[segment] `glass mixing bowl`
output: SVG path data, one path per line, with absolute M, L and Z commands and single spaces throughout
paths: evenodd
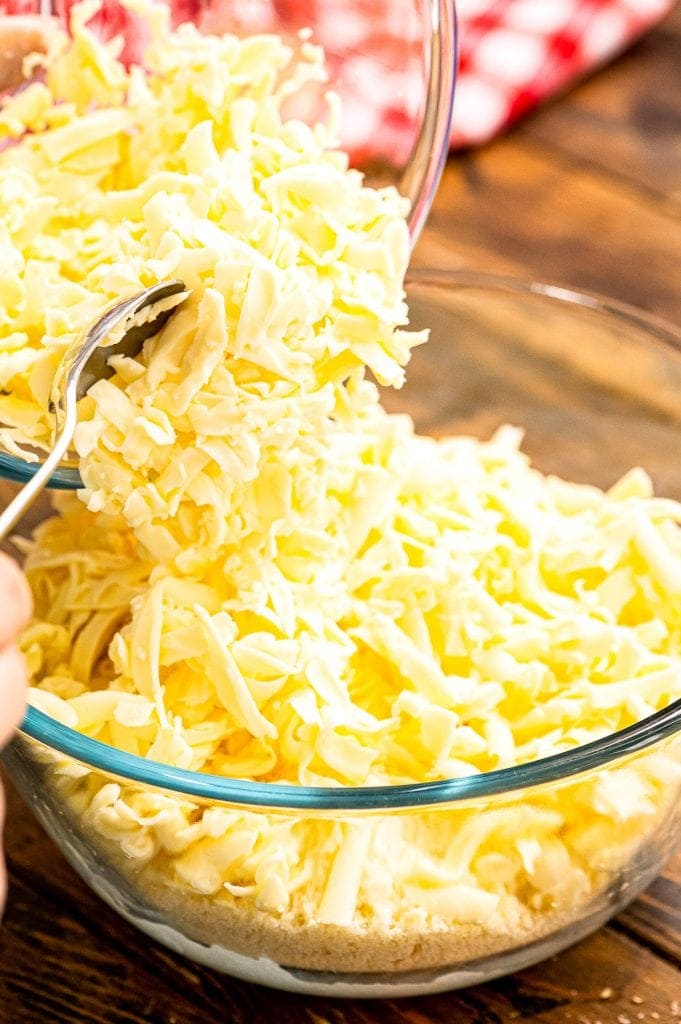
M 174 25 L 192 21 L 202 32 L 247 35 L 272 32 L 287 39 L 295 48 L 308 41 L 323 46 L 329 81 L 308 92 L 291 113 L 311 122 L 328 115 L 324 94 L 330 86 L 341 98 L 339 133 L 341 146 L 350 156 L 352 164 L 364 170 L 370 183 L 395 185 L 411 202 L 409 222 L 413 244 L 427 218 L 447 154 L 456 70 L 456 29 L 454 0 L 354 0 L 350 10 L 345 0 L 160 0 L 169 4 Z M 102 11 L 90 21 L 105 39 L 121 35 L 131 61 L 141 55 L 135 18 L 115 0 L 103 0 Z M 14 14 L 23 19 L 34 14 L 66 21 L 76 0 L 6 0 L 0 3 L 0 14 Z
M 478 983 L 533 964 L 576 942 L 621 910 L 655 877 L 678 841 L 681 811 L 681 700 L 615 735 L 530 763 L 441 782 L 380 788 L 308 788 L 234 780 L 180 770 L 119 751 L 73 731 L 32 708 L 4 759 L 8 772 L 52 838 L 87 883 L 128 921 L 175 951 L 237 977 L 296 992 L 340 996 L 400 996 L 435 992 Z M 412 412 L 422 432 L 486 436 L 507 422 L 525 429 L 525 448 L 540 469 L 576 481 L 607 487 L 634 464 L 646 466 L 660 494 L 681 498 L 681 477 L 677 456 L 681 439 L 681 333 L 641 311 L 569 290 L 475 275 L 438 273 L 413 278 L 407 287 L 414 327 L 431 326 L 431 341 L 414 354 L 405 391 L 385 396 L 391 407 Z M 357 912 L 330 925 L 313 912 L 288 920 L 224 889 L 203 894 L 187 882 L 189 867 L 206 868 L 206 860 L 190 861 L 171 825 L 179 807 L 192 823 L 208 815 L 217 843 L 210 864 L 219 873 L 247 835 L 268 838 L 274 856 L 286 856 L 288 836 L 302 836 L 302 905 L 318 906 L 317 881 L 355 893 Z M 399 890 L 403 913 L 400 927 L 390 925 L 383 910 L 406 840 L 417 847 L 424 837 L 445 858 L 473 859 L 486 892 L 462 884 L 452 907 L 438 906 L 437 879 L 433 879 L 433 906 L 438 925 L 410 904 L 409 885 Z M 511 884 L 519 912 L 500 914 L 496 894 Z M 111 812 L 120 799 L 136 811 L 123 822 Z
M 309 39 L 324 46 L 330 85 L 341 97 L 340 143 L 371 185 L 394 185 L 410 202 L 409 226 L 412 249 L 428 216 L 447 156 L 456 71 L 456 23 L 453 0 L 357 0 L 350 12 L 343 0 L 170 0 L 174 23 L 193 20 L 202 31 L 243 35 L 274 31 L 296 46 Z M 10 0 L 0 8 L 23 18 L 33 13 L 66 19 L 74 0 Z M 109 19 L 99 25 L 103 37 L 120 34 L 125 38 L 135 36 L 134 20 L 121 16 L 117 0 L 105 0 Z M 326 115 L 325 86 L 314 92 L 312 88 L 290 113 L 311 122 Z M 29 480 L 39 467 L 0 450 L 0 477 L 17 481 Z M 76 468 L 65 466 L 54 474 L 50 486 L 59 489 L 76 489 L 81 482 Z

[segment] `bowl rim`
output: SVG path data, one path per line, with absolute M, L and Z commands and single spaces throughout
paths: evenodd
M 321 787 L 257 782 L 182 769 L 121 751 L 63 725 L 34 707 L 29 708 L 20 732 L 57 752 L 68 756 L 85 766 L 127 783 L 140 784 L 184 796 L 236 806 L 281 811 L 332 812 L 367 812 L 420 809 L 461 803 L 494 796 L 511 796 L 524 790 L 563 782 L 631 757 L 681 732 L 681 701 L 680 697 L 665 708 L 622 730 L 566 751 L 521 764 L 478 774 L 432 782 L 366 787 L 331 786 Z
M 572 306 L 621 320 L 629 327 L 644 331 L 676 352 L 681 353 L 681 326 L 663 317 L 635 305 L 590 290 L 506 274 L 500 274 L 461 268 L 455 270 L 433 266 L 409 268 L 405 278 L 405 287 L 413 286 L 422 288 L 443 289 L 451 287 L 479 290 L 491 288 L 496 290 L 530 297 L 534 296 L 554 301 L 559 305 Z
M 118 750 L 62 724 L 31 706 L 19 731 L 27 737 L 86 766 L 126 782 L 140 784 L 194 798 L 250 808 L 315 812 L 368 812 L 417 809 L 503 795 L 565 781 L 621 761 L 654 746 L 681 731 L 681 697 L 663 709 L 626 728 L 577 747 L 530 762 L 463 777 L 430 782 L 367 787 L 336 786 L 314 787 L 236 779 L 183 769 Z M 681 355 L 681 330 L 663 319 L 626 303 L 564 286 L 475 271 L 417 268 L 407 274 L 406 286 L 441 289 L 445 288 L 494 289 L 542 298 L 621 319 L 630 327 L 640 328 Z M 7 474 L 0 458 L 0 474 Z

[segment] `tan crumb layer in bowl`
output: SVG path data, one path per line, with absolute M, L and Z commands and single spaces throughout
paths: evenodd
M 362 891 L 352 920 L 342 925 L 321 922 L 315 918 L 320 896 L 314 885 L 303 886 L 288 910 L 259 909 L 251 896 L 234 896 L 222 886 L 217 893 L 198 893 L 177 874 L 181 858 L 162 850 L 146 860 L 125 852 L 143 847 L 141 829 L 104 836 L 102 821 L 94 816 L 92 809 L 108 784 L 92 773 L 73 778 L 73 764 L 55 763 L 54 755 L 40 751 L 42 785 L 68 819 L 76 844 L 65 844 L 74 864 L 92 886 L 136 924 L 158 923 L 199 944 L 254 958 L 266 958 L 285 967 L 341 974 L 397 973 L 461 967 L 512 950 L 517 951 L 558 933 L 578 931 L 565 945 L 603 923 L 636 896 L 654 876 L 666 855 L 679 818 L 678 786 L 658 786 L 654 802 L 622 823 L 611 819 L 598 834 L 603 849 L 578 863 L 576 856 L 562 866 L 562 890 L 540 896 L 530 883 L 531 871 L 508 886 L 495 911 L 483 922 L 451 920 L 459 908 L 442 906 L 425 917 L 407 908 L 400 920 L 380 922 L 370 885 Z M 579 808 L 604 776 L 632 786 L 655 775 L 660 780 L 672 777 L 681 760 L 679 745 L 674 741 L 619 766 L 557 787 L 564 806 L 572 801 Z M 375 828 L 383 821 L 394 827 L 397 816 L 451 837 L 465 825 L 460 808 L 376 817 Z M 544 787 L 514 801 L 479 806 L 468 814 L 518 813 L 523 804 L 539 812 L 556 803 L 555 787 Z M 296 825 L 309 829 L 309 857 L 327 878 L 331 869 L 313 839 L 337 826 L 357 828 L 358 818 L 349 821 L 299 820 Z M 574 819 L 545 837 L 547 847 L 579 829 Z M 263 832 L 282 823 L 276 815 L 257 814 Z M 206 809 L 197 805 L 191 814 L 198 818 Z M 85 858 L 82 854 L 83 839 L 90 850 Z M 122 790 L 130 803 L 131 790 Z

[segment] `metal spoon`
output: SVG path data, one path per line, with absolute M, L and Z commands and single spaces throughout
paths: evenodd
M 116 370 L 109 364 L 113 355 L 137 356 L 147 339 L 157 333 L 188 295 L 184 282 L 177 280 L 155 285 L 132 297 L 114 305 L 83 335 L 68 348 L 56 371 L 51 390 L 51 406 L 55 414 L 55 430 L 53 447 L 45 462 L 0 515 L 0 542 L 5 539 L 39 495 L 69 449 L 77 422 L 77 404 L 95 382 L 112 376 Z M 103 344 L 118 327 L 116 340 Z M 173 298 L 175 303 L 163 302 Z M 160 303 L 162 308 L 154 309 Z

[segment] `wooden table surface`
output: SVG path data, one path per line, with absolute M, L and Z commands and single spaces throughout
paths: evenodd
M 516 1021 L 546 1024 L 672 1024 L 681 1017 L 681 857 L 677 856 L 660 877 L 628 911 L 592 937 L 545 964 L 485 986 L 441 996 L 394 1002 L 337 1002 L 289 996 L 228 979 L 176 957 L 123 922 L 80 882 L 16 796 L 10 793 L 7 841 L 11 890 L 8 910 L 0 937 L 0 1024 L 349 1024 L 505 1024 Z M 427 229 L 417 249 L 415 264 L 492 270 L 551 280 L 606 293 L 681 322 L 681 10 L 677 9 L 665 23 L 619 61 L 485 150 L 450 160 Z

